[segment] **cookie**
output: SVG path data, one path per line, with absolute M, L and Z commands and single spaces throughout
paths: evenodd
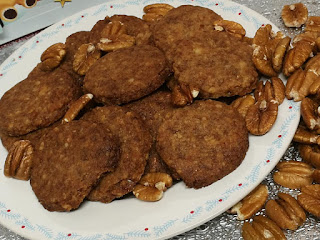
M 199 90 L 200 98 L 210 98 L 229 97 L 238 95 L 242 96 L 252 91 L 256 86 L 258 79 L 258 74 L 254 66 L 252 59 L 252 47 L 246 43 L 225 32 L 208 31 L 210 32 L 204 32 L 198 36 L 187 40 L 183 40 L 177 45 L 172 57 L 174 75 L 179 83 Z
M 174 49 L 175 47 L 181 40 L 196 36 L 203 31 L 213 29 L 212 25 L 215 20 L 223 19 L 223 18 L 210 9 L 198 6 L 183 5 L 169 11 L 168 13 L 153 25 L 152 29 L 153 37 L 155 45 L 165 52 L 167 53 Z
M 119 106 L 110 106 L 108 107 L 98 107 L 85 114 L 82 119 L 105 125 L 119 138 L 120 146 L 120 155 L 118 165 L 114 172 L 106 174 L 88 196 L 89 200 L 107 203 L 117 198 L 119 198 L 132 191 L 133 188 L 140 179 L 144 171 L 152 142 L 152 139 L 147 129 L 143 126 L 143 122 L 137 114 Z
M 34 77 L 30 77 L 18 83 L 3 95 L 0 101 L 0 132 L 10 136 L 14 136 L 23 135 L 40 128 L 48 126 L 62 117 L 68 109 L 69 104 L 80 96 L 81 90 L 74 80 L 65 72 L 60 69 L 57 69 L 44 75 L 38 75 Z
M 121 104 L 136 100 L 151 93 L 157 89 L 162 85 L 169 74 L 165 57 L 161 51 L 155 47 L 148 45 L 141 45 L 119 50 L 107 54 L 101 58 L 90 68 L 85 77 L 83 86 L 85 91 L 93 94 L 95 101 L 106 104 Z
M 42 138 L 38 148 L 35 149 L 33 159 L 33 166 L 30 181 L 32 188 L 40 203 L 49 211 L 69 211 L 78 208 L 88 194 L 101 177 L 101 175 L 114 170 L 118 162 L 119 149 L 117 140 L 103 124 L 88 122 L 79 120 L 60 125 L 49 132 Z
M 157 151 L 168 166 L 176 171 L 187 186 L 198 189 L 207 186 L 229 174 L 240 165 L 246 154 L 249 144 L 247 131 L 244 120 L 234 108 L 221 102 L 210 100 L 197 101 L 193 104 L 177 110 L 163 122 L 159 129 L 157 137 Z

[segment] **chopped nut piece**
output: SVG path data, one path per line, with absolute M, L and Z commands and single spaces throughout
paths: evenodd
M 270 200 L 267 202 L 265 207 L 267 216 L 277 224 L 280 228 L 285 229 L 295 230 L 304 223 L 306 219 L 306 215 L 304 211 L 298 203 L 295 198 L 294 198 L 288 194 L 279 192 L 278 195 L 279 199 L 274 200 Z
M 309 129 L 314 130 L 318 129 L 320 126 L 320 119 L 318 110 L 319 106 L 315 101 L 310 98 L 306 97 L 301 102 L 301 114 L 303 121 Z
M 151 202 L 160 200 L 163 196 L 163 192 L 167 190 L 167 188 L 171 187 L 172 185 L 172 180 L 171 176 L 165 173 L 161 173 L 157 172 L 159 173 L 149 173 L 143 176 L 139 182 L 134 188 L 133 190 L 133 194 L 139 199 L 145 201 L 151 201 Z
M 273 180 L 278 184 L 282 186 L 287 187 L 291 189 L 299 189 L 303 186 L 305 186 L 311 184 L 313 180 L 312 176 L 313 172 L 313 168 L 308 164 L 303 162 L 293 161 L 285 161 L 287 162 L 282 162 L 278 163 L 276 167 L 277 167 L 278 171 L 273 174 Z
M 300 205 L 308 212 L 319 218 L 320 218 L 320 186 L 319 184 L 315 184 L 313 185 L 305 186 L 301 188 L 301 194 L 298 195 L 297 199 Z
M 175 78 L 171 78 L 167 83 L 168 88 L 169 88 L 172 92 L 171 98 L 172 104 L 178 107 L 182 107 L 193 102 L 193 99 L 197 97 L 198 96 L 200 92 L 198 88 L 192 87 L 188 85 L 180 83 L 179 84 Z
M 255 99 L 254 96 L 250 95 L 246 95 L 242 97 L 240 97 L 238 98 L 231 103 L 231 106 L 237 109 L 240 114 L 245 118 L 248 110 L 250 106 L 251 106 L 255 103 Z
M 214 30 L 219 31 L 223 31 L 227 32 L 232 35 L 240 39 L 241 39 L 245 36 L 246 32 L 242 25 L 236 22 L 225 20 L 217 20 L 213 22 Z
M 73 66 L 73 70 L 80 75 L 85 75 L 90 68 L 101 56 L 101 52 L 97 49 L 93 46 L 95 45 L 88 43 L 90 44 L 82 44 L 78 49 L 74 56 Z
M 312 32 L 316 32 L 320 33 L 320 16 L 310 16 L 307 21 L 306 24 L 305 30 L 306 32 L 310 31 Z
M 113 21 L 108 23 L 106 27 L 102 30 L 100 42 L 97 45 L 98 49 L 99 49 L 106 52 L 114 51 L 119 49 L 126 48 L 133 46 L 135 43 L 135 37 L 131 36 L 126 33 L 126 28 L 124 24 L 122 22 L 118 21 Z
M 242 228 L 242 235 L 244 239 L 245 240 L 249 240 L 268 239 L 285 240 L 286 238 L 284 234 L 281 229 L 277 226 L 277 224 L 268 218 L 260 215 L 259 216 L 255 216 L 253 219 L 252 225 L 249 224 L 251 223 L 245 222 Z
M 157 21 L 161 18 L 167 14 L 167 12 L 174 8 L 174 7 L 168 4 L 153 4 L 145 6 L 143 10 L 145 14 L 143 16 L 143 20 L 147 22 L 152 22 Z
M 240 220 L 244 220 L 248 219 L 256 213 L 262 208 L 266 201 L 268 197 L 268 189 L 266 185 L 261 184 L 257 187 L 251 192 L 243 199 L 241 201 L 231 208 L 231 213 L 235 214 L 236 212 L 237 214 L 237 219 Z
M 59 66 L 66 54 L 66 49 L 65 44 L 61 43 L 56 43 L 48 48 L 43 52 L 41 56 L 41 60 L 40 69 L 44 71 L 50 71 Z
M 290 37 L 286 37 L 282 39 L 281 39 L 277 45 L 273 54 L 272 59 L 272 64 L 273 68 L 276 72 L 280 72 L 281 70 L 284 58 L 290 43 L 291 39 Z
M 307 129 L 306 128 L 305 126 L 301 126 L 301 124 L 300 124 L 297 129 L 293 138 L 293 141 L 305 144 L 320 144 L 320 140 L 319 135 Z
M 14 142 L 14 143 L 10 149 L 7 157 L 5 163 L 4 170 L 4 174 L 5 176 L 15 178 L 21 180 L 29 180 L 30 176 L 30 172 L 32 163 L 33 148 L 30 141 L 26 140 L 21 140 Z
M 62 123 L 67 123 L 73 120 L 79 113 L 89 102 L 93 97 L 93 95 L 89 93 L 82 96 L 76 101 L 71 104 L 73 105 L 71 105 L 63 118 Z
M 311 164 L 312 165 L 316 168 L 320 168 L 320 147 L 317 145 L 312 145 L 300 144 L 298 149 L 301 156 L 304 161 Z
M 286 27 L 299 27 L 305 23 L 306 23 L 308 16 L 308 10 L 306 6 L 304 4 L 300 3 L 295 3 L 297 4 L 285 5 L 283 8 L 281 14 L 281 16 Z

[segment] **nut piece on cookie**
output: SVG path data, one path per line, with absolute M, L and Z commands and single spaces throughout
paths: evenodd
M 252 225 L 248 222 L 244 222 L 242 229 L 242 237 L 246 240 L 270 239 L 285 240 L 286 238 L 283 232 L 274 221 L 264 216 L 258 215 L 260 216 L 255 216 L 253 219 Z
M 217 20 L 213 22 L 214 31 L 215 30 L 221 32 L 223 31 L 227 32 L 232 35 L 240 39 L 241 39 L 245 36 L 246 32 L 242 25 L 238 23 L 233 21 L 223 20 Z
M 67 123 L 75 119 L 79 113 L 90 101 L 93 97 L 93 95 L 89 93 L 88 94 L 82 95 L 79 99 L 72 103 L 62 120 L 62 123 Z
M 131 47 L 131 46 L 135 45 L 135 37 L 131 36 L 127 34 L 125 25 L 122 22 L 118 21 L 112 21 L 107 24 L 102 31 L 100 41 L 97 45 L 98 49 L 99 49 L 106 52 L 114 51 L 119 49 Z
M 33 148 L 30 141 L 26 140 L 19 140 L 21 141 L 16 141 L 10 149 L 4 165 L 4 174 L 5 176 L 15 178 L 21 180 L 29 180 L 30 176 L 31 165 L 32 165 Z
M 243 199 L 241 201 L 231 208 L 230 212 L 234 214 L 237 213 L 237 219 L 240 220 L 244 220 L 248 219 L 256 213 L 262 208 L 266 201 L 268 197 L 268 189 L 266 185 L 261 184 L 257 187 Z
M 277 224 L 280 228 L 285 229 L 295 230 L 304 223 L 306 219 L 306 215 L 304 210 L 299 204 L 295 198 L 290 195 L 285 193 L 279 192 L 278 195 L 279 198 L 275 200 L 270 200 L 266 203 L 265 207 L 266 211 L 266 215 Z
M 285 161 L 277 164 L 276 168 L 277 166 L 278 171 L 273 174 L 273 180 L 278 184 L 285 187 L 292 189 L 299 189 L 303 186 L 309 185 L 311 184 L 313 180 L 312 176 L 313 172 L 313 168 L 308 164 L 303 162 L 293 161 Z
M 281 14 L 281 16 L 286 27 L 301 27 L 307 21 L 308 17 L 308 10 L 306 6 L 302 3 L 295 3 L 297 4 L 285 5 L 283 8 Z
M 74 56 L 73 66 L 73 70 L 80 75 L 85 75 L 86 73 L 93 64 L 100 58 L 101 54 L 100 50 L 96 49 L 96 48 L 93 44 L 89 43 L 90 44 L 82 44 L 78 49 Z
M 41 70 L 46 71 L 50 71 L 59 66 L 66 54 L 65 44 L 61 43 L 56 43 L 45 50 L 42 54 L 40 60 L 41 58 L 41 62 L 40 66 Z
M 152 202 L 160 200 L 163 196 L 163 192 L 165 192 L 168 188 L 172 186 L 172 180 L 171 176 L 165 173 L 162 173 L 158 172 L 156 173 L 149 173 L 143 176 L 137 185 L 135 186 L 133 190 L 133 194 L 139 199 L 143 201 L 148 201 Z
M 315 184 L 311 185 L 305 186 L 301 188 L 301 194 L 298 195 L 297 199 L 300 205 L 307 211 L 317 217 L 320 218 L 320 185 L 318 184 Z
M 169 11 L 174 8 L 174 7 L 168 4 L 163 4 L 159 3 L 157 4 L 151 4 L 144 7 L 143 10 L 145 14 L 142 16 L 143 20 L 147 22 L 152 22 L 157 21 L 168 13 L 168 11 Z

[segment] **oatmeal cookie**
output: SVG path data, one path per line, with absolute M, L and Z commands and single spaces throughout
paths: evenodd
M 198 6 L 182 5 L 182 6 L 175 8 L 171 10 L 163 17 L 153 25 L 152 30 L 154 41 L 157 47 L 167 53 L 174 49 L 175 47 L 181 40 L 196 36 L 200 33 L 206 30 L 212 30 L 212 25 L 214 21 L 222 19 L 223 18 L 210 9 Z
M 202 100 L 173 112 L 171 116 L 168 116 L 159 129 L 157 137 L 157 150 L 162 158 L 168 166 L 176 171 L 188 187 L 197 188 L 205 187 L 222 178 L 237 168 L 245 157 L 249 144 L 247 131 L 244 120 L 234 108 L 221 102 L 210 100 Z
M 133 188 L 140 179 L 144 171 L 146 163 L 152 142 L 152 139 L 149 133 L 145 128 L 141 119 L 137 114 L 119 106 L 111 106 L 107 107 L 98 107 L 85 114 L 82 119 L 102 124 L 106 126 L 119 138 L 120 146 L 120 155 L 118 165 L 114 172 L 106 174 L 100 181 L 96 187 L 92 190 L 88 197 L 89 200 L 107 203 L 117 198 L 119 198 L 132 191 Z
M 113 171 L 116 166 L 118 161 L 119 149 L 117 138 L 113 136 L 104 124 L 95 123 L 80 120 L 74 121 L 67 124 L 63 124 L 53 129 L 42 138 L 38 148 L 35 149 L 33 159 L 33 165 L 30 182 L 33 190 L 39 201 L 48 211 L 69 211 L 78 208 L 93 187 L 98 181 L 102 174 Z
M 106 104 L 121 104 L 136 100 L 151 93 L 162 85 L 169 73 L 165 57 L 161 51 L 155 47 L 148 45 L 141 45 L 115 51 L 107 54 L 101 58 L 90 68 L 85 77 L 84 82 L 84 90 L 93 94 L 96 101 Z
M 200 90 L 199 96 L 202 98 L 211 98 L 228 97 L 238 95 L 242 96 L 252 91 L 255 87 L 258 80 L 258 74 L 252 61 L 252 48 L 248 44 L 225 32 L 209 32 L 204 32 L 195 37 L 186 40 L 182 40 L 176 47 L 172 58 L 174 75 L 180 84 Z
M 10 136 L 14 136 L 23 135 L 40 128 L 48 126 L 62 117 L 68 109 L 68 105 L 79 97 L 81 93 L 81 89 L 71 77 L 65 72 L 60 69 L 57 69 L 46 74 L 28 78 L 18 83 L 3 95 L 0 101 L 0 132 Z

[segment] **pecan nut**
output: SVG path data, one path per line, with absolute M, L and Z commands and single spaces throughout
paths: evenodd
M 300 143 L 307 144 L 320 144 L 320 140 L 319 135 L 313 132 L 312 132 L 305 127 L 300 124 L 297 129 L 293 138 L 293 141 Z
M 273 69 L 277 72 L 279 72 L 281 71 L 285 55 L 287 51 L 290 44 L 291 38 L 289 37 L 283 37 L 278 43 L 273 53 L 272 58 L 272 65 Z
M 144 13 L 145 13 L 143 16 L 143 20 L 147 22 L 152 22 L 157 21 L 168 13 L 168 11 L 169 11 L 174 8 L 174 7 L 168 4 L 156 3 L 158 4 L 153 4 L 145 6 L 143 9 Z
M 316 168 L 320 168 L 320 148 L 318 145 L 314 145 L 300 144 L 298 148 L 301 157 L 305 162 L 309 163 Z
M 312 184 L 314 185 L 303 186 L 305 187 L 301 188 L 301 192 L 297 197 L 297 199 L 300 205 L 308 212 L 319 218 L 320 218 L 320 185 L 318 184 Z
M 274 200 L 270 200 L 265 204 L 266 215 L 277 224 L 280 228 L 285 229 L 295 230 L 304 223 L 306 219 L 306 215 L 304 210 L 299 204 L 296 199 L 289 195 L 285 193 L 279 192 L 278 195 L 279 199 Z
M 295 3 L 297 4 L 285 5 L 283 8 L 281 14 L 281 16 L 286 27 L 300 27 L 304 24 L 305 24 L 308 18 L 308 10 L 306 6 L 304 4 L 300 3 Z
M 143 201 L 152 201 L 150 202 L 159 201 L 163 196 L 163 192 L 167 190 L 167 188 L 171 187 L 172 185 L 172 180 L 171 176 L 165 173 L 161 173 L 159 172 L 157 173 L 149 173 L 143 176 L 137 185 L 133 188 L 133 193 L 135 197 Z
M 44 71 L 50 71 L 58 67 L 64 58 L 66 54 L 66 48 L 65 44 L 61 43 L 56 43 L 47 48 L 42 54 L 41 57 L 40 69 Z
M 21 180 L 29 180 L 30 176 L 31 165 L 32 165 L 33 148 L 30 141 L 26 140 L 21 140 L 14 142 L 14 143 L 10 149 L 7 157 L 5 163 L 4 170 L 4 174 L 5 176 L 15 178 Z
M 315 101 L 310 98 L 306 97 L 301 102 L 301 114 L 303 121 L 310 130 L 315 130 L 319 128 L 320 126 L 319 108 L 319 106 Z
M 312 176 L 314 182 L 319 183 L 320 183 L 320 169 L 315 169 Z
M 268 239 L 285 240 L 286 238 L 283 232 L 274 221 L 264 216 L 259 215 L 254 217 L 252 222 L 252 226 L 249 222 L 244 222 L 242 229 L 242 237 L 246 240 L 251 240 Z
M 248 219 L 256 213 L 262 208 L 266 201 L 268 197 L 268 189 L 266 185 L 261 184 L 257 187 L 251 192 L 243 199 L 241 201 L 231 208 L 230 212 L 234 214 L 237 213 L 237 219 L 240 220 L 244 220 Z
M 96 49 L 94 45 L 89 43 L 90 44 L 82 44 L 78 49 L 74 56 L 73 66 L 73 70 L 80 75 L 85 75 L 90 68 L 101 56 L 101 52 L 97 49 Z
M 254 135 L 263 135 L 267 133 L 272 127 L 277 119 L 278 109 L 279 102 L 276 100 L 272 90 L 272 85 L 268 80 L 264 87 L 262 82 L 259 83 L 257 88 L 254 94 L 257 102 L 248 109 L 247 114 L 245 119 L 247 128 L 250 133 Z
M 258 70 L 260 72 L 264 75 L 267 76 L 272 77 L 277 76 L 277 72 L 273 69 L 271 60 L 272 59 L 268 58 L 268 51 L 266 47 L 267 46 L 255 46 L 254 49 L 253 53 L 253 57 L 252 59 L 255 66 Z
M 320 16 L 310 16 L 307 20 L 306 22 L 305 29 L 306 32 L 315 32 L 319 33 L 320 31 Z
M 62 123 L 67 123 L 71 121 L 76 118 L 76 117 L 79 113 L 90 101 L 93 97 L 93 95 L 89 93 L 88 94 L 82 95 L 79 99 L 72 103 L 68 110 L 64 116 L 62 120 Z
M 302 69 L 299 69 L 296 71 L 288 78 L 286 86 L 285 94 L 287 98 L 287 99 L 291 100 L 292 99 L 295 101 L 301 101 L 305 96 L 302 92 L 301 88 L 306 89 L 308 89 L 308 87 L 301 87 L 304 85 L 305 73 Z
M 213 22 L 213 26 L 214 30 L 221 32 L 223 31 L 228 33 L 240 39 L 241 39 L 245 36 L 246 32 L 242 25 L 236 22 L 225 20 L 217 20 Z
M 255 103 L 255 97 L 249 94 L 242 97 L 240 97 L 235 100 L 231 103 L 231 106 L 237 109 L 240 114 L 244 118 L 246 117 L 248 109 Z
M 101 38 L 99 43 L 97 43 L 97 47 L 101 50 L 107 52 L 114 51 L 119 49 L 131 47 L 131 46 L 135 45 L 135 37 L 128 35 L 127 32 L 125 25 L 122 22 L 118 21 L 112 21 L 107 24 L 104 28 L 101 33 Z
M 287 161 L 278 163 L 276 167 L 277 167 L 278 171 L 273 174 L 273 180 L 278 184 L 285 187 L 292 189 L 299 189 L 303 186 L 309 185 L 313 182 L 313 178 L 312 176 L 313 172 L 313 168 L 308 164 L 303 162 L 294 161 L 290 160 L 292 161 Z

